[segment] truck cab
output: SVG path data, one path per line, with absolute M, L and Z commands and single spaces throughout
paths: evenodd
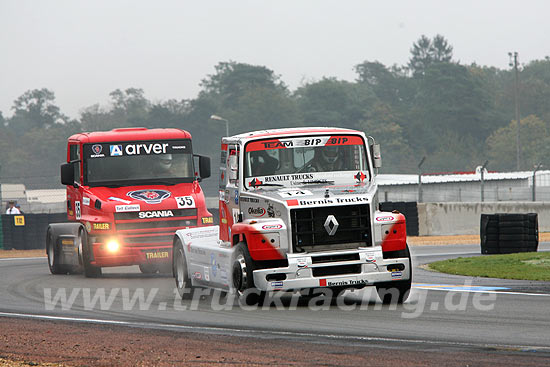
M 282 291 L 309 288 L 330 288 L 337 291 L 349 288 L 360 288 L 371 285 L 376 286 L 384 302 L 392 298 L 389 289 L 395 290 L 397 300 L 402 303 L 407 297 L 411 286 L 412 270 L 406 239 L 405 217 L 399 213 L 379 211 L 376 171 L 380 164 L 379 146 L 362 132 L 347 129 L 319 128 L 282 129 L 252 132 L 222 139 L 219 181 L 219 228 L 208 229 L 211 237 L 207 240 L 200 230 L 181 230 L 176 232 L 176 240 L 184 250 L 174 258 L 174 267 L 178 266 L 177 261 L 185 258 L 188 278 L 177 280 L 178 289 L 188 279 L 193 286 L 200 285 L 231 289 L 241 292 L 253 288 L 263 291 Z M 201 264 L 202 259 L 193 252 L 193 245 L 214 258 L 224 254 L 216 263 L 217 267 L 231 275 L 231 279 L 216 279 L 211 270 Z M 230 256 L 230 261 L 222 261 Z
M 68 138 L 67 161 L 61 167 L 61 181 L 67 188 L 67 217 L 69 222 L 49 225 L 47 237 L 47 250 L 51 273 L 64 273 L 82 267 L 86 276 L 99 276 L 103 267 L 138 265 L 143 273 L 152 273 L 160 270 L 171 271 L 173 234 L 177 229 L 211 225 L 212 217 L 206 208 L 204 195 L 198 181 L 211 175 L 209 158 L 193 155 L 191 135 L 184 130 L 170 129 L 125 128 L 102 132 L 80 133 Z M 194 167 L 197 161 L 200 167 Z

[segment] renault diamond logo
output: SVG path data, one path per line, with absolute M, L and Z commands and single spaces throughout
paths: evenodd
M 324 222 L 324 227 L 326 230 L 329 236 L 333 236 L 336 232 L 338 228 L 339 224 L 335 217 L 333 215 L 329 215 L 326 219 L 325 224 Z M 331 227 L 332 224 L 332 229 Z

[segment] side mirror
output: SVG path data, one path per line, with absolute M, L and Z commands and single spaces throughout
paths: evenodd
M 228 174 L 230 182 L 231 181 L 236 181 L 238 178 L 238 156 L 235 154 L 231 154 L 229 157 L 229 170 Z
M 371 155 L 373 160 L 373 164 L 374 168 L 380 168 L 382 165 L 381 153 L 380 146 L 379 144 L 374 144 L 372 145 L 371 146 Z
M 199 156 L 199 174 L 202 179 L 207 178 L 211 176 L 211 162 L 210 157 L 203 156 Z
M 64 185 L 74 185 L 74 180 L 75 182 L 74 175 L 74 164 L 72 163 L 65 163 L 61 165 L 61 183 Z

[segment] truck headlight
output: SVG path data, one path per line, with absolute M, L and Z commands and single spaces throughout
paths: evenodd
M 106 243 L 106 247 L 109 252 L 116 252 L 120 249 L 120 245 L 118 241 L 116 240 L 110 240 Z

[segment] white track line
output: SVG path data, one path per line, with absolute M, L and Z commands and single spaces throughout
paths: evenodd
M 422 340 L 359 336 L 351 336 L 331 334 L 323 334 L 305 333 L 286 331 L 275 331 L 253 330 L 232 328 L 212 327 L 195 326 L 142 322 L 137 322 L 83 318 L 28 314 L 0 312 L 0 317 L 13 317 L 57 321 L 78 322 L 109 325 L 115 325 L 144 328 L 163 329 L 172 329 L 198 333 L 211 332 L 220 334 L 235 333 L 243 334 L 247 336 L 254 334 L 285 336 L 290 336 L 298 338 L 308 337 L 311 338 L 325 338 L 337 340 L 342 340 L 378 342 L 387 342 L 436 345 L 447 345 L 467 347 L 502 348 L 506 350 L 510 349 L 515 350 L 526 350 L 530 351 L 535 350 L 550 352 L 550 347 L 532 346 L 523 346 L 499 344 L 482 344 L 459 342 L 447 342 Z
M 43 259 L 47 259 L 47 257 L 43 256 L 45 257 L 32 257 L 14 258 L 4 258 L 0 259 L 0 261 L 4 261 L 19 260 L 30 260 Z
M 417 289 L 453 292 L 480 293 L 494 294 L 503 295 L 516 295 L 531 296 L 535 296 L 550 297 L 550 294 L 533 293 L 517 292 L 502 291 L 482 290 L 451 289 L 445 288 L 447 289 L 433 287 L 417 286 L 412 285 L 413 288 Z M 460 287 L 462 285 L 456 285 Z

